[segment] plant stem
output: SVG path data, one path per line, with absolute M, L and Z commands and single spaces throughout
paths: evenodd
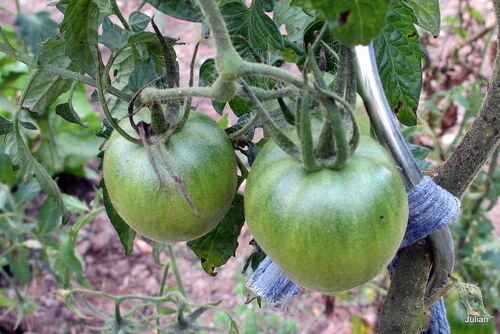
M 146 0 L 142 0 L 137 9 L 137 11 L 140 11 L 146 3 Z
M 215 59 L 218 72 L 224 79 L 234 80 L 239 77 L 239 70 L 244 62 L 232 44 L 230 36 L 217 4 L 214 0 L 201 0 L 199 3 L 215 40 L 216 52 L 216 57 Z
M 29 56 L 23 53 L 10 50 L 9 48 L 1 44 L 0 45 L 0 51 L 6 54 L 10 57 L 15 59 L 25 64 L 32 69 L 35 69 L 43 71 L 68 79 L 82 83 L 93 87 L 97 87 L 96 81 L 92 79 L 75 72 L 59 67 L 55 65 L 49 64 L 43 61 L 39 60 L 37 64 L 33 62 Z M 131 101 L 131 96 L 111 86 L 106 88 L 106 91 L 113 95 L 126 101 Z
M 96 64 L 97 62 L 96 82 L 98 97 L 104 114 L 106 118 L 113 128 L 123 137 L 133 143 L 141 144 L 140 140 L 131 136 L 126 132 L 122 129 L 112 116 L 110 111 L 107 105 L 107 102 L 104 95 L 102 84 L 102 77 L 100 55 L 99 49 L 96 46 L 97 55 Z
M 271 137 L 278 145 L 282 149 L 287 153 L 293 157 L 300 161 L 301 159 L 301 155 L 300 150 L 294 142 L 288 138 L 274 122 L 266 110 L 261 103 L 254 94 L 246 82 L 242 80 L 241 84 L 245 93 L 246 93 L 257 112 L 264 122 L 265 126 L 269 127 L 269 132 Z
M 116 15 L 126 30 L 130 30 L 130 27 L 127 21 L 123 16 L 116 2 L 116 0 L 110 0 L 112 8 L 112 13 Z
M 159 291 L 157 296 L 160 297 L 164 294 L 164 290 L 169 269 L 170 266 L 167 262 L 164 266 L 161 282 L 160 281 L 160 286 Z M 159 314 L 160 312 L 159 310 L 160 306 L 160 302 L 157 302 L 156 307 L 156 313 Z M 160 324 L 160 320 L 159 316 L 156 320 L 157 325 L 159 328 Z M 158 334 L 162 333 L 159 331 L 158 331 Z
M 233 140 L 245 135 L 256 127 L 256 125 L 259 119 L 259 115 L 257 114 L 253 114 L 255 115 L 252 115 L 249 121 L 240 128 L 240 129 L 235 132 L 229 134 L 230 139 Z
M 174 273 L 179 290 L 183 297 L 187 299 L 187 294 L 185 290 L 180 272 L 179 267 L 178 267 L 175 255 L 173 248 L 171 244 L 167 244 L 167 248 L 171 262 L 172 269 Z

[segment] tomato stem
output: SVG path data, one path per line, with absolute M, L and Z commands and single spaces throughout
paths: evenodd
M 159 102 L 156 102 L 152 104 L 150 108 L 151 112 L 151 123 L 153 130 L 154 134 L 162 134 L 166 132 L 171 125 L 167 121 L 165 114 Z
M 305 169 L 310 172 L 316 171 L 320 169 L 317 163 L 314 153 L 313 141 L 312 134 L 310 114 L 309 105 L 309 99 L 306 93 L 302 98 L 300 102 L 300 109 L 299 113 L 300 117 L 297 121 L 296 125 L 298 130 L 298 134 L 300 137 L 301 151 L 302 159 Z M 307 74 L 308 73 L 304 72 L 305 81 L 307 82 Z
M 298 160 L 301 160 L 301 156 L 299 147 L 289 138 L 285 135 L 272 119 L 261 103 L 257 98 L 248 85 L 244 80 L 240 80 L 243 90 L 249 98 L 254 107 L 259 115 L 265 123 L 264 125 L 269 129 L 269 133 L 272 138 L 278 145 L 282 149 L 287 153 Z
M 96 78 L 96 86 L 99 100 L 101 104 L 103 112 L 106 118 L 113 128 L 123 137 L 133 143 L 140 144 L 140 140 L 129 135 L 126 131 L 122 129 L 112 116 L 107 104 L 104 94 L 102 83 L 101 63 L 100 58 L 101 60 L 101 54 L 99 49 L 96 45 L 96 53 L 97 55 L 95 60 L 97 65 Z
M 173 248 L 171 244 L 167 244 L 167 250 L 169 254 L 170 259 L 172 268 L 179 290 L 183 297 L 187 300 L 187 294 L 183 284 L 182 278 L 179 269 L 176 259 L 175 253 Z

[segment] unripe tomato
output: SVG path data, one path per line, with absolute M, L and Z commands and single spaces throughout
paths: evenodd
M 151 153 L 161 177 L 160 183 L 148 158 L 145 148 L 141 145 L 130 142 L 114 131 L 107 143 L 103 163 L 104 180 L 112 203 L 117 212 L 132 229 L 152 240 L 171 243 L 195 239 L 207 233 L 220 222 L 228 210 L 235 195 L 237 182 L 237 163 L 231 142 L 221 127 L 209 117 L 203 114 L 192 112 L 189 119 L 183 127 L 169 138 L 166 144 L 160 143 L 151 145 Z M 179 185 L 173 178 L 162 161 L 165 157 L 174 173 L 185 186 L 186 194 L 192 202 L 198 215 L 189 204 Z M 128 119 L 119 124 L 130 134 L 137 136 L 129 124 Z
M 245 211 L 249 229 L 261 247 L 292 281 L 308 289 L 329 294 L 352 288 L 370 280 L 386 267 L 396 253 L 404 234 L 408 216 L 407 196 L 404 185 L 391 157 L 379 143 L 369 137 L 361 136 L 359 146 L 342 170 L 325 169 L 315 172 L 306 172 L 301 162 L 288 155 L 273 142 L 268 142 L 256 158 L 246 184 L 245 197 Z

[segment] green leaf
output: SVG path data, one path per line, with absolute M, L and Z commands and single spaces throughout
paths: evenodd
M 145 61 L 141 62 L 138 67 L 133 70 L 128 79 L 128 87 L 133 91 L 131 92 L 136 92 L 140 89 L 153 82 L 156 78 L 155 67 L 155 63 L 152 57 L 148 57 Z
M 23 104 L 23 108 L 38 115 L 42 114 L 56 101 L 59 96 L 70 89 L 72 80 L 64 79 L 59 76 L 52 75 L 45 71 L 37 70 L 34 75 L 33 81 L 30 86 Z M 37 60 L 45 63 L 58 66 L 59 68 L 72 69 L 75 67 L 72 61 L 65 54 L 65 43 L 63 39 L 52 38 L 44 42 Z
M 272 12 L 274 9 L 276 4 L 276 0 L 255 0 L 255 2 L 258 2 L 261 7 L 267 12 Z
M 64 103 L 63 103 L 56 106 L 56 114 L 60 116 L 68 122 L 80 125 L 85 128 L 89 127 L 88 126 L 88 123 L 83 122 L 80 117 L 76 112 L 73 107 L 72 103 L 68 102 Z
M 90 209 L 86 203 L 78 198 L 67 194 L 63 194 L 63 198 L 65 203 L 67 207 L 70 212 L 75 213 L 82 214 L 90 211 Z
M 298 7 L 302 9 L 302 11 L 311 16 L 315 16 L 315 10 L 311 4 L 309 0 L 291 0 L 290 6 Z
M 18 203 L 26 203 L 31 201 L 36 198 L 39 194 L 41 190 L 40 186 L 36 180 L 32 179 L 30 182 L 26 183 L 22 183 L 18 185 L 17 190 L 14 196 L 15 201 Z
M 278 27 L 284 24 L 287 32 L 286 38 L 291 42 L 295 42 L 301 44 L 302 46 L 303 42 L 304 34 L 305 30 L 314 19 L 314 18 L 306 14 L 301 8 L 297 7 L 291 5 L 292 0 L 280 0 L 276 5 L 273 16 L 273 19 Z
M 115 24 L 106 16 L 103 21 L 102 28 L 102 35 L 99 36 L 99 42 L 109 48 L 110 50 L 115 51 L 121 48 L 127 44 L 129 38 L 131 33 L 127 31 L 119 26 Z
M 40 208 L 38 218 L 38 223 L 37 234 L 40 235 L 46 234 L 51 232 L 60 224 L 62 215 L 61 211 L 56 202 L 52 198 L 47 198 Z
M 423 171 L 432 166 L 433 164 L 425 160 L 430 151 L 430 150 L 422 146 L 417 145 L 409 143 L 407 143 L 419 169 Z
M 135 11 L 130 14 L 129 18 L 129 22 L 130 26 L 134 32 L 138 32 L 142 31 L 146 28 L 150 21 L 151 20 L 149 16 L 145 14 L 138 11 Z
M 321 13 L 329 24 L 332 32 L 336 38 L 346 45 L 353 46 L 359 44 L 367 44 L 378 35 L 385 23 L 385 19 L 389 8 L 389 0 L 309 0 L 310 5 Z M 401 1 L 393 1 L 393 3 L 398 3 Z
M 49 197 L 53 198 L 62 210 L 64 224 L 69 220 L 69 214 L 63 201 L 61 193 L 57 185 L 47 172 L 33 156 L 27 146 L 24 142 L 17 121 L 14 124 L 14 131 L 7 134 L 4 140 L 5 146 L 5 151 L 10 157 L 12 165 L 17 166 L 20 170 L 22 179 L 26 183 L 28 182 L 35 176 L 41 188 Z
M 8 255 L 10 267 L 14 275 L 23 286 L 27 286 L 31 280 L 31 272 L 29 263 L 28 258 L 28 252 L 26 248 L 19 247 L 14 250 Z
M 111 223 L 115 229 L 118 234 L 121 243 L 124 248 L 125 254 L 128 255 L 133 251 L 133 243 L 136 233 L 133 229 L 131 229 L 127 223 L 121 218 L 114 208 L 109 197 L 105 184 L 104 179 L 101 180 L 100 186 L 103 190 L 103 200 L 106 211 Z
M 199 86 L 203 87 L 212 85 L 215 80 L 217 79 L 218 75 L 215 65 L 215 61 L 213 58 L 209 58 L 200 66 L 199 73 Z M 212 101 L 212 104 L 216 112 L 220 115 L 222 115 L 224 109 L 226 104 L 225 102 Z
M 235 252 L 238 245 L 237 239 L 239 235 L 245 219 L 244 212 L 243 199 L 242 195 L 236 194 L 232 204 L 227 214 L 217 227 L 209 233 L 195 240 L 186 243 L 200 259 L 203 269 L 212 276 L 216 276 L 215 268 L 224 265 L 231 256 L 235 256 Z
M 49 38 L 54 37 L 57 33 L 57 23 L 50 18 L 50 12 L 42 11 L 33 15 L 29 15 L 24 13 L 19 13 L 17 16 L 14 24 L 19 26 L 19 38 L 25 42 L 32 53 L 37 54 L 39 51 L 40 44 Z
M 183 20 L 194 22 L 201 22 L 203 16 L 199 7 L 195 1 L 164 0 L 146 0 L 146 2 L 150 4 L 157 9 L 167 15 Z
M 21 121 L 20 124 L 22 126 L 26 129 L 29 130 L 37 130 L 36 124 L 35 126 L 33 123 L 25 121 Z
M 96 66 L 95 59 L 97 59 L 97 53 L 96 46 L 98 42 L 98 28 L 100 21 L 100 8 L 93 0 L 74 0 L 66 1 L 68 5 L 65 11 L 64 19 L 60 25 L 60 30 L 66 42 L 66 53 L 72 60 L 79 64 L 82 69 L 91 76 L 95 78 L 96 70 Z
M 387 23 L 384 27 L 382 32 L 374 41 L 375 55 L 385 93 L 388 99 L 390 107 L 396 114 L 399 120 L 404 124 L 410 126 L 415 125 L 417 120 L 416 114 L 422 83 L 422 68 L 421 63 L 424 56 L 420 46 L 418 33 L 413 23 L 417 20 L 411 8 L 399 1 L 393 1 L 387 17 Z
M 409 0 L 408 5 L 412 8 L 417 20 L 417 24 L 423 28 L 429 31 L 434 37 L 438 37 L 440 30 L 440 21 L 441 23 L 439 0 Z
M 12 121 L 8 120 L 8 119 L 1 115 L 0 116 L 0 135 L 4 135 L 12 131 L 13 127 L 13 125 Z
M 267 16 L 259 2 L 253 2 L 251 7 L 247 7 L 243 4 L 238 2 L 233 2 L 223 5 L 220 10 L 227 25 L 229 33 L 238 52 L 246 59 L 254 59 L 253 52 L 256 52 L 261 58 L 266 59 L 266 54 L 270 47 L 282 50 L 284 49 L 284 42 L 281 34 L 277 26 L 273 20 Z

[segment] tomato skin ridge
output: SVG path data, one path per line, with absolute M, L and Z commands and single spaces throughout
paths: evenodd
M 268 255 L 292 281 L 308 289 L 328 294 L 352 288 L 371 279 L 388 265 L 398 248 L 405 232 L 408 215 L 408 206 L 405 188 L 390 155 L 379 144 L 369 137 L 362 136 L 360 144 L 344 169 L 337 171 L 325 169 L 317 172 L 307 173 L 299 162 L 282 151 L 273 143 L 266 144 L 253 164 L 246 186 L 245 212 L 249 228 L 258 243 Z
M 118 213 L 130 227 L 146 237 L 155 241 L 171 243 L 193 240 L 209 232 L 220 222 L 228 210 L 236 193 L 237 177 L 236 157 L 229 139 L 221 127 L 209 117 L 193 111 L 184 127 L 171 136 L 166 144 L 156 143 L 151 146 L 152 157 L 160 173 L 161 180 L 159 189 L 158 179 L 147 156 L 144 147 L 130 142 L 114 132 L 107 143 L 103 163 L 104 180 L 112 203 Z M 199 215 L 195 214 L 187 201 L 180 188 L 161 162 L 166 158 L 177 176 L 182 180 L 188 195 Z M 133 131 L 127 121 L 120 123 L 126 131 Z

